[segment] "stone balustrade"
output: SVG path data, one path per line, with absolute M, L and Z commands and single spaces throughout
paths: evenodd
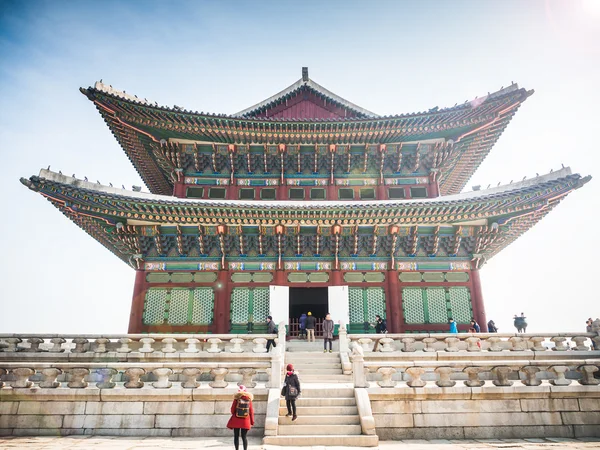
M 14 389 L 35 387 L 55 389 L 59 388 L 80 389 L 95 387 L 101 389 L 113 389 L 121 386 L 126 389 L 137 389 L 147 386 L 159 389 L 169 388 L 177 384 L 184 388 L 196 389 L 204 385 L 214 388 L 225 388 L 229 384 L 226 377 L 237 374 L 238 383 L 251 388 L 257 386 L 257 379 L 260 374 L 266 374 L 266 386 L 271 387 L 271 363 L 265 362 L 216 363 L 212 362 L 166 363 L 68 363 L 18 362 L 0 363 L 0 387 L 10 387 Z M 279 375 L 272 381 L 277 385 Z
M 600 335 L 596 333 L 535 333 L 529 334 L 469 333 L 449 334 L 423 333 L 421 334 L 350 334 L 342 337 L 348 340 L 344 343 L 349 349 L 354 342 L 361 346 L 364 352 L 390 353 L 399 352 L 408 353 L 459 352 L 464 351 L 476 353 L 481 352 L 491 352 L 489 353 L 528 351 L 537 352 L 565 351 L 586 352 L 594 351 L 591 342 L 595 342 L 596 348 L 600 349 Z
M 462 361 L 453 362 L 445 361 L 366 361 L 359 351 L 352 355 L 354 381 L 356 386 L 390 388 L 404 386 L 419 388 L 434 384 L 440 387 L 454 387 L 458 381 L 469 387 L 480 387 L 486 385 L 502 387 L 512 386 L 514 382 L 519 382 L 526 386 L 538 386 L 545 382 L 555 386 L 568 386 L 574 381 L 581 385 L 596 386 L 600 384 L 600 380 L 593 375 L 599 375 L 600 359 L 558 360 L 547 361 L 529 360 L 514 360 Z
M 278 339 L 277 335 L 261 334 L 231 334 L 225 335 L 203 334 L 139 334 L 117 335 L 65 335 L 43 334 L 0 334 L 0 360 L 5 359 L 10 354 L 18 353 L 45 354 L 53 354 L 52 358 L 60 357 L 60 354 L 92 356 L 100 357 L 105 356 L 138 354 L 147 355 L 167 355 L 172 356 L 186 355 L 191 356 L 204 352 L 213 354 L 222 353 L 267 353 L 266 346 L 267 339 Z

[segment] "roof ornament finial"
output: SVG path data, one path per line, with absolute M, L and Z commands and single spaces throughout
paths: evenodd
M 309 79 L 308 71 L 308 67 L 302 67 L 302 81 L 307 82 Z

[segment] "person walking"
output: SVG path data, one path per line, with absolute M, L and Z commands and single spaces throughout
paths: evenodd
M 457 324 L 456 323 L 453 318 L 449 318 L 448 322 L 450 327 L 449 333 L 458 334 Z
M 306 340 L 306 323 L 307 315 L 304 313 L 302 313 L 299 319 L 299 336 L 300 340 L 303 336 Z
M 312 336 L 312 341 L 315 342 L 315 338 L 314 331 L 315 331 L 316 319 L 309 310 L 306 321 L 306 323 L 307 341 L 310 342 Z
M 274 321 L 272 320 L 272 316 L 268 315 L 270 316 L 267 316 L 267 333 L 270 334 L 277 334 L 278 332 L 277 328 L 275 325 Z M 276 344 L 274 339 L 269 339 L 268 338 L 266 347 L 268 353 L 270 350 L 271 346 L 276 347 Z
M 490 320 L 487 325 L 489 334 L 490 333 L 497 333 L 498 331 L 498 329 L 495 324 L 493 320 Z
M 329 313 L 328 312 L 323 323 L 324 348 L 324 353 L 328 352 L 327 351 L 327 344 L 329 344 L 329 352 L 332 353 L 332 344 L 334 328 L 334 323 Z
M 470 322 L 470 330 L 474 330 L 469 332 L 475 333 L 479 333 L 480 331 L 480 327 L 479 325 L 473 317 Z
M 375 324 L 375 328 L 376 334 L 386 334 L 387 332 L 387 325 L 386 320 L 382 319 L 380 315 L 376 315 L 375 318 L 376 319 Z
M 253 395 L 247 391 L 245 385 L 239 385 L 237 394 L 234 394 L 234 399 L 231 408 L 231 413 L 232 415 L 227 424 L 227 428 L 234 430 L 234 442 L 235 450 L 239 450 L 239 439 L 241 434 L 244 450 L 248 449 L 247 433 L 254 424 Z
M 297 375 L 294 371 L 293 364 L 288 364 L 286 367 L 286 374 L 281 394 L 285 397 L 286 401 L 287 412 L 286 417 L 292 416 L 292 422 L 297 419 L 296 399 L 300 395 L 301 391 L 300 383 Z

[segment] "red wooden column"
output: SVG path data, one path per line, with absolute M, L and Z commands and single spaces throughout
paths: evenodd
M 387 280 L 386 281 L 386 303 L 388 312 L 387 317 L 387 321 L 388 331 L 392 333 L 399 333 L 401 326 L 400 303 L 400 289 L 397 270 L 387 270 L 386 276 Z
M 132 302 L 128 330 L 128 334 L 137 334 L 142 332 L 142 327 L 143 323 L 142 320 L 144 305 L 145 295 L 147 288 L 146 274 L 144 270 L 137 269 L 136 272 Z
M 218 273 L 218 277 L 214 287 L 215 298 L 214 309 L 214 320 L 213 318 L 214 327 L 213 332 L 217 334 L 224 334 L 229 333 L 229 326 L 230 292 L 231 292 L 229 280 L 229 270 L 220 270 Z
M 430 173 L 429 180 L 429 198 L 436 198 L 440 196 L 438 179 L 436 170 Z
M 332 286 L 340 286 L 344 285 L 343 277 L 342 275 L 342 271 L 340 270 L 333 270 L 331 273 L 329 283 Z
M 186 196 L 186 187 L 183 181 L 178 181 L 174 184 L 173 195 L 174 197 L 181 198 L 185 198 Z
M 482 293 L 480 277 L 478 269 L 472 269 L 471 272 L 471 297 L 473 313 L 474 317 L 480 326 L 482 332 L 487 332 L 487 323 L 485 310 Z

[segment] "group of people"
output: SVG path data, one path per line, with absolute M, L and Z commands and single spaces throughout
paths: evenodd
M 470 321 L 469 329 L 468 333 L 481 333 L 481 327 L 473 317 Z M 458 328 L 456 323 L 452 317 L 448 319 L 449 328 L 449 332 L 454 334 L 458 334 Z M 497 328 L 496 328 L 494 323 L 491 319 L 488 323 L 488 330 L 492 329 L 493 327 L 494 331 L 488 331 L 490 332 L 497 332 Z
M 299 339 L 305 339 L 309 342 L 315 342 L 315 335 L 316 319 L 310 311 L 306 314 L 301 314 L 299 321 Z M 322 325 L 324 342 L 324 352 L 325 354 L 328 350 L 331 354 L 332 350 L 333 335 L 335 326 L 334 322 L 331 318 L 330 313 L 327 313 Z

